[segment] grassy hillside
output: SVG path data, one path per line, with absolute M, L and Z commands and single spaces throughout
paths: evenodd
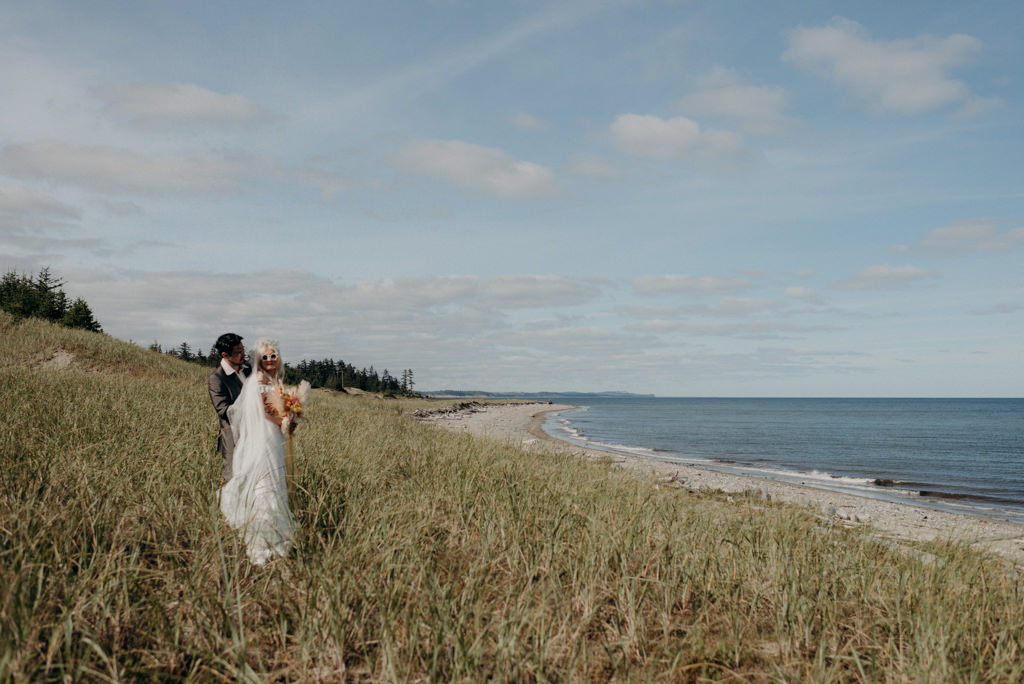
M 0 681 L 159 679 L 169 680 L 536 681 L 697 681 L 1024 681 L 1024 583 L 1004 563 L 955 546 L 927 546 L 934 556 L 907 553 L 793 508 L 662 489 L 607 466 L 534 453 L 413 422 L 404 403 L 318 394 L 298 437 L 300 540 L 292 557 L 259 569 L 249 565 L 238 539 L 219 517 L 215 496 L 220 471 L 215 418 L 205 390 L 206 370 L 104 336 L 0 317 L 0 412 L 6 417 L 0 435 Z

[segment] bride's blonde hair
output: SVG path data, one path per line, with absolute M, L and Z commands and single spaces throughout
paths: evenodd
M 268 338 L 259 338 L 253 345 L 248 354 L 255 372 L 263 372 L 259 364 L 262 354 L 267 350 L 271 350 L 277 353 L 277 357 L 278 363 L 276 377 L 280 377 L 283 373 L 284 363 L 282 357 L 279 343 L 276 339 Z

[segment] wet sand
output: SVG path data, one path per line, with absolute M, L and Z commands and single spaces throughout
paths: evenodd
M 651 477 L 657 486 L 676 486 L 696 491 L 706 489 L 734 493 L 755 492 L 762 498 L 812 507 L 823 515 L 837 518 L 845 524 L 870 526 L 884 537 L 906 541 L 953 540 L 1002 555 L 1024 567 L 1024 525 L 920 507 L 909 503 L 900 503 L 836 492 L 808 485 L 800 485 L 744 475 L 724 473 L 687 464 L 666 463 L 634 456 L 587 449 L 550 437 L 542 429 L 546 413 L 574 408 L 570 405 L 509 403 L 471 406 L 462 410 L 425 416 L 421 419 L 448 429 L 518 444 L 524 448 L 572 454 L 585 459 L 611 461 L 616 465 Z

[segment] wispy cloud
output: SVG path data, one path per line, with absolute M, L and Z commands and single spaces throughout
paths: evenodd
M 642 294 L 718 294 L 731 293 L 744 288 L 750 284 L 747 280 L 728 276 L 701 276 L 697 277 L 683 274 L 668 274 L 664 275 L 645 275 L 637 277 L 634 281 L 633 286 L 635 292 Z
M 882 290 L 902 287 L 923 279 L 939 277 L 937 273 L 926 269 L 911 265 L 894 266 L 889 264 L 880 264 L 866 267 L 852 277 L 840 281 L 835 284 L 838 289 L 855 290 Z
M 178 192 L 201 193 L 222 193 L 237 190 L 237 178 L 246 171 L 249 159 L 235 158 L 222 154 L 202 152 L 191 155 L 153 155 L 117 147 L 98 145 L 82 145 L 50 140 L 9 146 L 0 151 L 0 169 L 17 176 L 65 183 L 98 192 L 109 193 L 133 192 L 152 193 Z
M 652 115 L 630 114 L 619 115 L 611 125 L 609 131 L 612 142 L 621 152 L 634 156 L 658 159 L 687 158 L 709 160 L 733 160 L 744 156 L 743 140 L 737 135 L 729 131 L 702 128 L 696 121 L 685 117 L 665 119 Z
M 62 221 L 70 219 L 77 219 L 81 213 L 75 208 L 50 196 L 45 195 L 15 183 L 4 183 L 0 180 L 0 225 L 7 223 L 20 222 L 26 222 L 34 226 L 39 222 Z
M 788 95 L 783 88 L 776 86 L 759 86 L 744 83 L 735 70 L 717 66 L 710 73 L 699 79 L 697 90 L 684 96 L 678 103 L 680 111 L 691 116 L 704 117 L 720 117 L 734 122 L 745 132 L 763 135 L 773 135 L 785 131 L 793 121 L 785 112 L 788 106 Z
M 408 144 L 396 153 L 394 161 L 399 168 L 418 175 L 442 179 L 459 187 L 509 199 L 556 197 L 565 193 L 551 169 L 533 163 L 517 160 L 501 150 L 477 145 L 457 140 L 423 140 Z
M 927 256 L 962 255 L 1012 251 L 1024 243 L 1024 227 L 1015 228 L 1001 233 L 997 226 L 998 221 L 991 219 L 971 219 L 958 222 L 929 231 L 916 243 L 909 245 L 901 245 L 894 248 L 895 252 Z
M 576 356 L 578 362 L 582 353 L 593 359 L 599 359 L 607 354 L 617 354 L 622 350 L 623 346 L 637 341 L 637 335 L 595 326 L 552 324 L 525 326 L 515 330 L 505 330 L 491 336 L 490 341 L 496 345 L 514 348 L 537 349 L 560 354 L 570 354 Z
M 382 106 L 397 98 L 407 99 L 413 98 L 436 89 L 496 58 L 513 50 L 523 42 L 547 33 L 572 26 L 585 17 L 608 6 L 609 2 L 564 2 L 551 5 L 499 31 L 433 56 L 425 56 L 409 65 L 374 81 L 371 85 L 346 93 L 340 105 L 347 111 L 355 111 L 374 106 Z
M 784 295 L 790 298 L 801 300 L 810 303 L 816 303 L 822 301 L 817 291 L 811 288 L 800 286 L 789 286 L 784 289 Z
M 781 309 L 786 305 L 776 300 L 764 298 L 736 297 L 724 297 L 708 308 L 709 313 L 727 316 L 745 316 L 750 314 Z
M 76 293 L 85 297 L 108 332 L 147 343 L 155 339 L 168 346 L 184 340 L 205 349 L 220 333 L 231 328 L 249 340 L 268 333 L 288 342 L 285 359 L 335 357 L 342 352 L 349 361 L 431 369 L 436 373 L 462 365 L 474 377 L 483 377 L 505 350 L 527 340 L 522 349 L 537 348 L 564 338 L 566 352 L 586 344 L 615 350 L 616 344 L 600 342 L 601 337 L 622 344 L 624 333 L 577 326 L 558 314 L 550 326 L 537 327 L 516 321 L 522 311 L 567 311 L 597 299 L 603 291 L 598 283 L 549 275 L 513 274 L 486 279 L 471 274 L 348 282 L 325 278 L 303 269 L 271 269 L 234 274 L 191 271 L 168 272 L 72 270 L 64 274 L 76 283 Z M 575 338 L 567 330 L 577 330 Z
M 289 181 L 317 188 L 329 195 L 351 186 L 350 180 L 314 167 L 288 167 L 271 158 L 234 150 L 214 152 L 202 151 L 169 155 L 144 152 L 131 149 L 106 145 L 85 145 L 53 140 L 44 140 L 0 148 L 0 170 L 16 177 L 70 185 L 101 194 L 128 194 L 161 195 L 180 193 L 211 196 L 237 193 L 242 190 L 245 181 L 260 178 Z
M 1005 303 L 1001 303 L 992 306 L 986 309 L 974 310 L 970 311 L 974 315 L 984 316 L 993 315 L 1004 315 L 1013 314 L 1024 310 L 1024 305 L 1015 303 L 1011 304 Z
M 357 315 L 371 326 L 376 322 L 406 320 L 413 314 L 421 322 L 445 312 L 468 310 L 483 312 L 574 306 L 591 301 L 600 295 L 601 287 L 594 282 L 549 275 L 517 274 L 486 278 L 470 275 L 432 276 L 350 282 L 331 280 L 302 269 L 274 269 L 231 275 L 224 273 L 123 271 L 113 274 L 90 271 L 76 274 L 91 289 L 99 310 L 115 318 L 119 326 L 129 327 L 141 319 L 135 318 L 140 311 L 177 311 L 182 318 L 194 316 L 197 321 L 259 313 L 261 319 L 278 315 L 287 320 L 307 316 L 323 316 L 325 321 L 336 319 L 339 323 L 347 316 Z M 209 306 L 195 302 L 202 292 L 217 292 L 220 296 Z M 224 300 L 233 303 L 226 310 L 222 305 Z
M 677 333 L 694 336 L 707 336 L 749 339 L 772 339 L 797 338 L 816 332 L 835 330 L 835 326 L 819 325 L 803 325 L 777 321 L 758 320 L 741 322 L 719 321 L 691 321 L 656 319 L 650 319 L 630 324 L 627 329 L 639 332 L 662 334 Z
M 243 95 L 235 93 L 223 94 L 189 83 L 165 83 L 138 82 L 121 84 L 108 84 L 95 89 L 110 115 L 132 124 L 150 127 L 196 126 L 236 126 L 266 121 L 272 118 L 269 113 L 256 105 Z
M 329 288 L 325 293 L 337 298 L 337 304 L 350 311 L 413 309 L 418 310 L 456 306 L 487 309 L 515 309 L 573 305 L 592 300 L 601 292 L 599 286 L 590 282 L 549 275 L 518 274 L 484 278 L 472 275 L 455 275 L 338 283 Z
M 535 116 L 524 112 L 520 112 L 510 116 L 510 121 L 514 127 L 520 130 L 537 132 L 549 129 L 549 124 L 536 118 Z
M 976 98 L 966 84 L 950 76 L 951 69 L 963 64 L 982 48 L 980 42 L 972 36 L 957 34 L 942 38 L 923 36 L 910 39 L 884 41 L 872 39 L 859 23 L 838 17 L 826 26 L 794 29 L 789 36 L 788 47 L 782 56 L 784 60 L 829 78 L 841 87 L 847 88 L 877 111 L 912 115 L 955 104 L 976 107 Z
M 42 255 L 59 253 L 67 249 L 93 249 L 102 245 L 103 241 L 95 238 L 76 235 L 81 215 L 79 210 L 63 202 L 20 185 L 0 181 L 0 240 L 5 246 Z
M 523 308 L 574 305 L 593 300 L 600 292 L 600 288 L 592 282 L 586 282 L 553 275 L 508 275 L 491 278 L 481 282 L 481 294 L 494 300 L 496 305 Z

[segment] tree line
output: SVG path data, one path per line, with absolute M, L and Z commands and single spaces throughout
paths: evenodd
M 51 321 L 70 328 L 78 328 L 96 332 L 102 332 L 102 328 L 85 300 L 81 298 L 72 299 L 62 290 L 65 283 L 53 275 L 48 268 L 43 268 L 35 276 L 19 274 L 13 270 L 6 272 L 0 281 L 0 308 L 14 316 L 16 320 L 28 318 L 39 318 Z
M 293 366 L 286 363 L 284 367 L 284 383 L 289 384 L 296 384 L 303 380 L 308 381 L 312 387 L 318 387 L 335 390 L 350 389 L 354 388 L 368 392 L 384 394 L 386 396 L 416 396 L 413 369 L 403 369 L 399 377 L 393 376 L 387 368 L 378 373 L 372 365 L 368 368 L 358 368 L 341 360 L 335 361 L 329 358 L 321 360 L 304 360 Z
M 365 391 L 390 395 L 414 395 L 414 373 L 412 369 L 403 370 L 398 378 L 385 369 L 379 375 L 372 365 L 368 368 L 359 369 L 341 360 L 335 361 L 329 358 L 322 360 L 302 360 L 295 367 L 285 364 L 285 382 L 291 384 L 305 379 L 314 387 L 323 387 L 329 389 L 358 388 Z
M 297 365 L 285 364 L 283 380 L 287 384 L 297 384 L 304 379 L 313 387 L 335 390 L 354 388 L 369 392 L 395 396 L 414 396 L 415 379 L 413 369 L 403 369 L 398 377 L 392 375 L 388 369 L 378 372 L 372 365 L 368 368 L 358 368 L 344 361 L 327 358 L 322 360 L 302 360 Z M 174 347 L 165 349 L 155 341 L 149 348 L 153 351 L 169 355 L 182 360 L 215 368 L 220 362 L 220 354 L 213 345 L 206 355 L 200 350 L 196 350 L 185 341 Z

